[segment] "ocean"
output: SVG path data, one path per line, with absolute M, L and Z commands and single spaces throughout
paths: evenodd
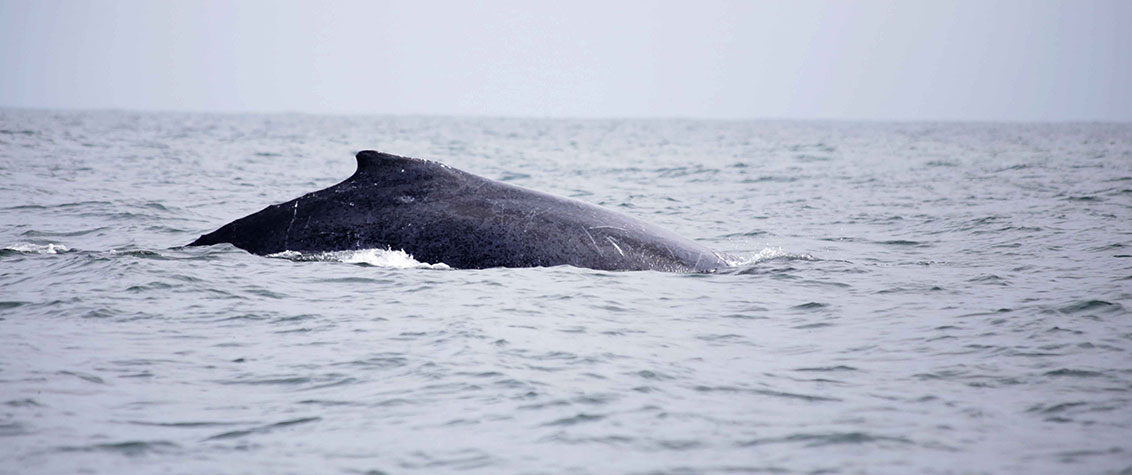
M 14 110 L 0 109 L 0 471 L 4 473 L 808 473 L 1131 473 L 1132 456 L 1132 123 L 910 123 L 789 121 L 609 120 Z M 354 153 L 365 148 L 430 159 L 489 178 L 592 203 L 659 225 L 728 255 L 732 266 L 714 273 L 612 272 L 570 267 L 458 270 L 392 250 L 260 257 L 227 245 L 187 248 L 182 246 L 238 217 L 340 182 L 355 170 Z

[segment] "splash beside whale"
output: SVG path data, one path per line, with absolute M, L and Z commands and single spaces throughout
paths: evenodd
M 487 179 L 431 161 L 363 150 L 357 154 L 357 171 L 345 181 L 233 221 L 189 244 L 195 246 L 229 243 L 254 254 L 268 255 L 285 251 L 320 252 L 379 248 L 405 251 L 421 262 L 442 263 L 457 269 L 478 269 L 496 267 L 530 267 L 568 265 L 603 270 L 650 270 L 680 272 L 709 272 L 728 266 L 720 254 L 700 244 L 634 218 L 589 204 Z

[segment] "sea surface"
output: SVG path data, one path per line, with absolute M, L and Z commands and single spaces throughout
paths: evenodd
M 1129 473 L 1132 469 L 1132 124 L 879 123 L 766 121 L 592 120 L 51 111 L 0 109 L 0 473 L 549 473 Z M 664 227 L 728 254 L 733 266 L 715 273 L 607 272 L 572 267 L 454 270 L 392 250 L 258 257 L 227 245 L 188 249 L 181 246 L 236 218 L 339 182 L 355 171 L 354 153 L 364 148 L 431 159 L 493 179 L 598 204 Z

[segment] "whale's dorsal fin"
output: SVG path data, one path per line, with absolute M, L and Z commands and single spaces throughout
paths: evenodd
M 364 150 L 356 153 L 357 170 L 347 181 L 362 181 L 373 184 L 379 183 L 390 185 L 436 180 L 445 177 L 450 177 L 455 173 L 445 165 L 430 160 L 401 156 L 370 150 Z
M 356 153 L 357 169 L 354 176 L 371 175 L 388 175 L 394 172 L 404 173 L 408 169 L 415 173 L 432 168 L 435 163 L 427 160 L 390 154 L 371 150 L 364 150 Z
M 364 150 L 356 153 L 357 169 L 356 173 L 361 173 L 367 171 L 395 165 L 400 164 L 411 163 L 420 161 L 421 160 L 370 150 Z

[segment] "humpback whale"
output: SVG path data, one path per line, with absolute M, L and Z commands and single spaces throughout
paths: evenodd
M 423 263 L 443 263 L 458 269 L 478 269 L 496 267 L 533 267 L 566 265 L 603 270 L 650 270 L 680 272 L 710 272 L 727 266 L 722 255 L 698 243 L 632 217 L 590 204 L 488 179 L 432 161 L 366 150 L 356 154 L 357 172 L 340 183 L 267 208 L 227 224 L 189 244 L 195 246 L 229 243 L 254 254 L 268 255 L 285 251 L 318 252 L 379 248 L 404 251 Z

